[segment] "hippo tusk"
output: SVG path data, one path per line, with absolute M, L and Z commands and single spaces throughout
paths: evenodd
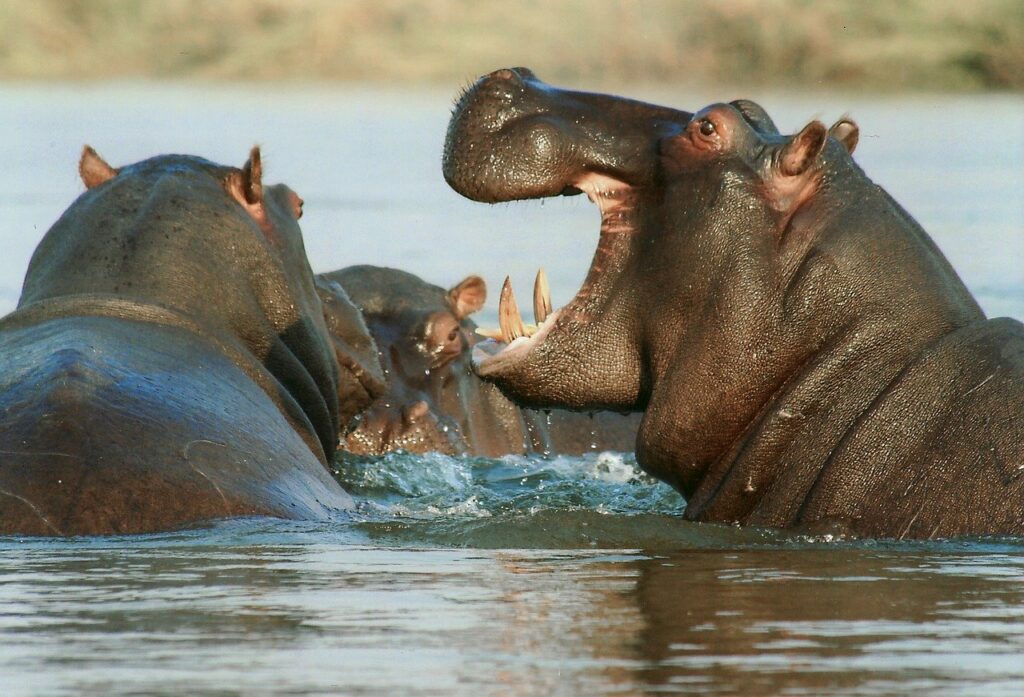
M 537 333 L 539 327 L 551 313 L 552 309 L 549 287 L 544 270 L 540 269 L 535 280 L 534 293 L 534 302 L 535 324 L 527 324 L 523 322 L 511 286 L 510 278 L 506 277 L 499 299 L 499 328 L 478 327 L 474 330 L 478 335 L 508 344 L 520 337 L 530 337 Z
M 540 267 L 537 273 L 534 286 L 534 295 L 533 299 L 534 309 L 535 325 L 541 325 L 552 311 L 552 305 L 549 286 L 544 269 Z
M 526 329 L 524 325 L 511 287 L 510 278 L 506 277 L 500 294 L 498 311 L 502 340 L 506 343 L 510 343 L 519 337 L 526 336 Z

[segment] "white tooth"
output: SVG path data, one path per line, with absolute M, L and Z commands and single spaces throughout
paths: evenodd
M 502 339 L 506 343 L 510 343 L 516 339 L 525 335 L 526 333 L 511 287 L 510 278 L 506 277 L 500 295 L 498 313 Z
M 540 268 L 537 273 L 535 281 L 533 298 L 534 316 L 536 324 L 539 325 L 543 323 L 551 312 L 552 306 L 549 286 L 544 269 Z

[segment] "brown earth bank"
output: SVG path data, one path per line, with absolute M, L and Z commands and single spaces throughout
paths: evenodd
M 816 3 L 800 0 L 647 0 L 643 1 L 527 0 L 512 3 L 483 0 L 218 0 L 167 0 L 159 3 L 124 0 L 38 0 L 31 2 L 0 1 L 0 79 L 80 80 L 133 79 L 340 81 L 463 84 L 496 67 L 526 63 L 549 81 L 605 87 L 633 83 L 716 84 L 874 90 L 1019 90 L 1024 88 L 1024 4 L 1018 0 L 908 0 L 900 3 L 851 0 Z

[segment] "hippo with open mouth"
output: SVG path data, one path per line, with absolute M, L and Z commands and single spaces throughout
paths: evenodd
M 342 433 L 341 449 L 359 455 L 378 455 L 401 449 L 413 453 L 439 452 L 447 454 L 495 457 L 511 453 L 539 452 L 575 455 L 596 450 L 633 451 L 639 418 L 604 412 L 590 415 L 553 409 L 549 414 L 520 409 L 491 384 L 478 378 L 471 369 L 470 352 L 479 339 L 471 315 L 483 307 L 488 292 L 483 278 L 471 274 L 446 290 L 400 269 L 359 264 L 315 277 L 326 309 L 350 298 L 361 310 L 386 373 L 386 386 L 374 402 L 356 420 L 355 427 Z M 544 282 L 538 284 L 543 299 Z M 327 328 L 335 334 L 331 320 Z
M 474 200 L 493 202 L 585 192 L 601 211 L 601 234 L 589 273 L 576 297 L 530 332 L 507 303 L 499 312 L 507 343 L 476 352 L 476 370 L 514 399 L 529 406 L 645 410 L 637 445 L 637 462 L 687 496 L 687 519 L 865 536 L 923 538 L 1024 532 L 1024 327 L 1012 318 L 987 319 L 946 260 L 918 224 L 853 163 L 858 127 L 845 118 L 829 129 L 815 121 L 793 136 L 782 136 L 764 110 L 748 100 L 713 105 L 695 114 L 608 96 L 559 90 L 520 68 L 485 75 L 460 98 L 449 127 L 442 168 L 453 189 Z
M 86 189 L 46 234 L 32 257 L 17 310 L 0 321 L 0 534 L 63 535 L 138 533 L 167 530 L 217 518 L 257 515 L 323 520 L 353 504 L 326 468 L 339 431 L 338 365 L 297 224 L 303 201 L 285 185 L 263 186 L 260 152 L 254 147 L 243 169 L 221 166 L 197 157 L 168 154 L 115 170 L 87 147 L 79 165 Z

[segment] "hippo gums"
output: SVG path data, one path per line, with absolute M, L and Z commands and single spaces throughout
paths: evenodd
M 302 200 L 284 185 L 263 186 L 260 152 L 255 147 L 242 170 L 189 156 L 161 156 L 115 170 L 87 147 L 79 165 L 87 190 L 48 231 L 32 257 L 17 310 L 0 322 L 0 533 L 52 535 L 131 533 L 165 530 L 216 518 L 250 515 L 321 519 L 352 504 L 326 468 L 338 434 L 338 367 L 298 228 Z
M 415 453 L 440 452 L 452 455 L 496 456 L 533 451 L 577 454 L 591 450 L 633 450 L 638 419 L 604 412 L 593 416 L 557 410 L 548 415 L 520 409 L 491 384 L 473 374 L 470 363 L 470 350 L 479 338 L 471 316 L 484 305 L 487 293 L 485 280 L 472 274 L 447 290 L 399 269 L 362 265 L 318 275 L 316 280 L 325 308 L 332 308 L 335 302 L 350 298 L 361 309 L 386 373 L 386 387 L 369 408 L 358 417 L 355 427 L 342 433 L 341 449 L 358 455 L 379 455 L 399 449 Z M 335 334 L 334 324 L 329 318 L 328 329 Z
M 531 331 L 520 332 L 508 303 L 499 312 L 508 346 L 476 354 L 476 370 L 525 405 L 645 410 L 636 446 L 638 463 L 685 494 L 687 519 L 867 536 L 923 538 L 1024 532 L 1024 327 L 1012 318 L 987 319 L 941 253 L 917 223 L 853 163 L 858 127 L 845 118 L 829 129 L 814 121 L 793 136 L 782 136 L 764 110 L 748 100 L 713 105 L 693 115 L 613 97 L 564 91 L 545 85 L 523 68 L 486 75 L 461 97 L 451 120 L 444 156 L 445 179 L 460 193 L 487 202 L 585 192 L 601 209 L 601 234 L 589 273 L 575 298 Z

